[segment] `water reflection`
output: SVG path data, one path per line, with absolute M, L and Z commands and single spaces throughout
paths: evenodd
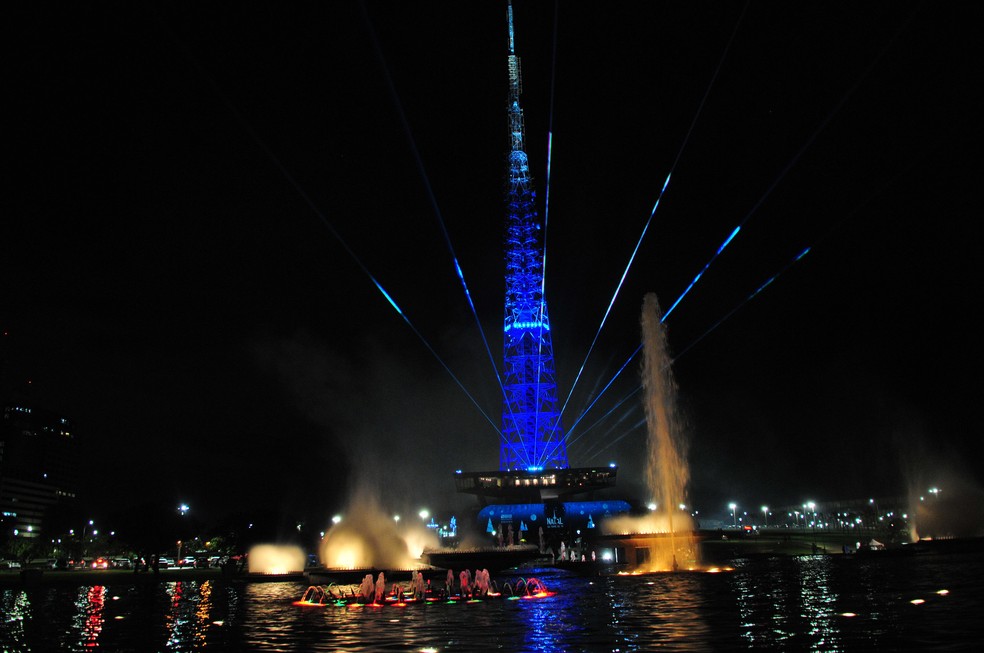
M 583 625 L 575 618 L 577 595 L 565 594 L 552 596 L 549 600 L 540 599 L 516 601 L 520 622 L 515 626 L 519 632 L 525 634 L 524 650 L 548 652 L 564 649 L 563 642 L 568 640 L 577 631 L 582 629 Z
M 939 648 L 984 641 L 984 622 L 978 617 L 984 607 L 984 557 L 865 560 L 842 556 L 743 560 L 727 574 L 672 573 L 632 577 L 583 578 L 540 569 L 534 572 L 556 595 L 542 599 L 355 609 L 332 605 L 305 609 L 293 605 L 308 585 L 295 583 L 232 583 L 220 581 L 73 587 L 68 585 L 0 586 L 0 651 L 199 651 L 207 649 L 261 651 L 493 650 L 649 651 L 654 649 L 687 650 L 762 648 L 797 650 L 843 650 Z
M 2 642 L 3 644 L 9 639 L 15 646 L 10 647 L 16 649 L 27 648 L 24 623 L 31 618 L 30 602 L 26 592 L 18 590 L 4 590 L 0 602 L 0 616 L 2 616 L 4 636 Z
M 825 555 L 794 558 L 799 564 L 800 582 L 800 595 L 802 603 L 802 616 L 807 621 L 810 640 L 810 650 L 821 650 L 826 651 L 841 650 L 842 646 L 835 618 L 836 613 L 837 595 L 831 587 L 830 570 L 832 559 Z
M 74 620 L 74 630 L 78 632 L 78 644 L 83 650 L 99 647 L 99 639 L 105 620 L 104 609 L 105 611 L 106 588 L 102 585 L 79 588 L 76 603 L 77 609 Z
M 843 646 L 837 614 L 838 593 L 834 589 L 831 576 L 833 560 L 830 556 L 804 556 L 792 558 L 773 558 L 761 561 L 740 560 L 736 562 L 733 580 L 739 617 L 740 635 L 749 647 L 793 646 L 806 650 L 840 650 Z
M 166 583 L 165 590 L 168 600 L 168 609 L 164 620 L 167 633 L 167 647 L 173 649 L 191 646 L 195 651 L 204 648 L 208 642 L 208 631 L 213 625 L 213 581 L 199 581 Z

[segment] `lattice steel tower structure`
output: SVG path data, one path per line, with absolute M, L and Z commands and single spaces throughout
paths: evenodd
M 561 421 L 550 324 L 544 290 L 544 249 L 542 225 L 535 207 L 536 195 L 532 185 L 525 145 L 523 112 L 519 100 L 522 89 L 520 58 L 515 54 L 512 5 L 510 0 L 507 7 L 508 29 L 508 65 L 509 81 L 508 122 L 511 146 L 509 156 L 505 245 L 506 275 L 503 388 L 505 392 L 502 425 L 503 438 L 500 450 L 500 471 L 525 470 L 536 472 L 545 469 L 568 468 L 565 434 Z

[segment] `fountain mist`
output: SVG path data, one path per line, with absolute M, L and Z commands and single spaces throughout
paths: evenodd
M 376 568 L 381 569 L 411 569 L 421 565 L 419 558 L 424 548 L 437 545 L 437 537 L 422 525 L 415 524 L 408 521 L 398 524 L 393 520 L 391 511 L 385 511 L 374 492 L 363 488 L 356 490 L 346 510 L 344 519 L 327 532 L 320 545 L 320 559 L 324 567 L 342 569 Z

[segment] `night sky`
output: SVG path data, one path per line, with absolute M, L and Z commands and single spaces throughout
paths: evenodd
M 82 503 L 102 513 L 147 501 L 185 502 L 204 516 L 254 507 L 326 518 L 343 507 L 352 484 L 375 484 L 393 509 L 455 509 L 472 501 L 454 494 L 453 471 L 496 469 L 499 438 L 475 403 L 498 425 L 502 403 L 490 360 L 454 270 L 451 247 L 461 264 L 497 366 L 501 367 L 507 86 L 505 0 L 471 2 L 193 3 L 23 4 L 7 9 L 6 116 L 7 188 L 0 248 L 4 392 L 28 390 L 32 402 L 72 417 L 84 446 Z M 642 297 L 654 291 L 667 309 L 737 225 L 743 228 L 666 321 L 692 462 L 691 500 L 703 513 L 723 512 L 729 500 L 757 506 L 903 494 L 915 483 L 984 482 L 979 414 L 980 312 L 981 59 L 972 8 L 964 3 L 553 3 L 516 0 L 516 40 L 523 65 L 527 147 L 540 198 L 545 195 L 548 131 L 553 131 L 546 285 L 561 392 L 566 398 L 669 171 L 674 174 L 563 417 L 568 427 L 638 345 Z M 584 430 L 639 385 L 637 358 L 579 425 L 569 451 L 572 466 L 620 463 L 620 488 L 639 499 L 645 437 L 638 395 L 588 432 Z M 369 273 L 392 295 L 426 345 L 374 287 Z M 428 344 L 472 395 L 461 391 Z M 747 303 L 754 290 L 781 271 L 773 283 Z

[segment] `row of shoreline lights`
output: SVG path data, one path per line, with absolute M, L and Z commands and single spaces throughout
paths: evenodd
M 422 519 L 420 520 L 426 521 L 430 517 L 430 513 L 427 509 L 423 509 L 419 511 L 418 516 Z M 334 526 L 341 522 L 343 518 L 341 514 L 335 514 L 331 520 Z M 398 523 L 401 519 L 401 517 L 398 513 L 393 516 L 394 521 Z
M 728 509 L 732 512 L 733 520 L 733 525 L 737 530 L 737 505 L 734 501 L 728 504 Z M 805 509 L 807 509 L 814 514 L 814 521 L 816 517 L 816 506 L 815 502 L 811 501 L 803 504 L 804 512 L 803 511 L 804 519 L 806 514 Z M 768 522 L 769 508 L 766 504 L 761 507 L 764 520 L 764 525 L 768 528 Z M 799 511 L 793 511 L 796 513 L 798 522 Z
M 790 515 L 795 515 L 796 524 L 798 527 L 800 514 L 803 516 L 803 525 L 806 526 L 806 519 L 808 514 L 813 513 L 813 519 L 810 524 L 813 526 L 817 520 L 816 511 L 817 505 L 812 500 L 802 505 L 803 511 L 794 510 Z M 733 519 L 733 527 L 737 529 L 737 503 L 731 502 L 727 506 L 732 513 Z M 764 525 L 768 527 L 768 520 L 769 510 L 768 506 L 764 505 L 761 508 L 764 518 Z M 932 487 L 928 489 L 928 493 L 936 497 L 942 492 L 938 487 Z M 874 498 L 870 498 L 868 502 L 877 512 L 878 508 L 878 504 Z M 920 501 L 925 501 L 925 496 L 919 496 Z M 903 514 L 902 519 L 908 518 L 908 514 Z M 879 515 L 879 520 L 884 519 Z M 860 524 L 860 518 L 856 521 Z M 891 516 L 895 513 L 888 513 Z M 747 512 L 742 514 L 747 516 Z

